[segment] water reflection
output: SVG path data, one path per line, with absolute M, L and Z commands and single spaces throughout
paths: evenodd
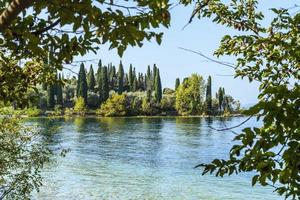
M 110 133 L 114 133 L 121 129 L 125 126 L 126 126 L 126 118 L 117 118 L 106 117 L 102 118 L 97 118 L 97 120 L 99 123 L 99 125 L 104 132 L 109 134 Z
M 59 158 L 56 165 L 48 165 L 44 171 L 45 185 L 38 194 L 34 194 L 34 199 L 129 199 L 208 199 L 277 199 L 272 193 L 264 188 L 253 189 L 250 184 L 251 180 L 243 176 L 221 179 L 209 176 L 202 177 L 199 171 L 192 168 L 197 164 L 203 162 L 207 162 L 216 157 L 221 158 L 228 156 L 228 151 L 231 145 L 232 134 L 227 132 L 223 133 L 212 130 L 209 126 L 218 127 L 225 123 L 229 126 L 238 123 L 243 119 L 234 119 L 227 121 L 221 121 L 224 119 L 190 118 L 179 117 L 169 118 L 140 118 L 82 118 L 60 119 L 52 121 L 42 120 L 38 123 L 46 129 L 57 126 L 61 127 L 57 133 L 52 136 L 53 140 L 51 144 L 55 146 L 59 141 L 63 147 L 72 148 L 65 158 Z
M 197 117 L 176 117 L 176 128 L 180 130 L 175 133 L 182 134 L 199 135 L 200 135 L 201 131 L 201 127 L 202 121 L 204 119 Z

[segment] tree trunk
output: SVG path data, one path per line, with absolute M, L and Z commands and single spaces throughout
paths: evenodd
M 5 10 L 1 13 L 0 18 L 0 32 L 3 32 L 7 27 L 11 25 L 12 21 L 24 10 L 32 5 L 36 0 L 13 0 Z

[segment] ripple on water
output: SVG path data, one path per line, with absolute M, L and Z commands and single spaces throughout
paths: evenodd
M 245 174 L 237 176 L 218 178 L 211 176 L 201 176 L 201 171 L 193 168 L 196 164 L 209 161 L 215 158 L 227 158 L 233 136 L 231 133 L 213 131 L 208 126 L 220 127 L 223 123 L 220 119 L 206 120 L 202 118 L 105 118 L 101 119 L 91 118 L 77 118 L 66 121 L 59 119 L 50 124 L 43 121 L 37 121 L 42 126 L 53 126 L 57 124 L 61 126 L 60 131 L 53 136 L 51 147 L 55 148 L 61 146 L 72 149 L 65 158 L 57 157 L 55 163 L 49 163 L 43 171 L 44 184 L 39 193 L 33 193 L 33 199 L 56 199 L 60 200 L 71 199 L 98 199 L 135 200 L 147 199 L 152 200 L 161 199 L 184 200 L 202 199 L 215 200 L 232 199 L 236 200 L 247 199 L 280 199 L 273 193 L 271 188 L 251 187 L 251 175 Z M 244 118 L 235 118 L 224 122 L 229 126 L 237 124 Z M 256 121 L 251 121 L 249 125 L 255 125 Z

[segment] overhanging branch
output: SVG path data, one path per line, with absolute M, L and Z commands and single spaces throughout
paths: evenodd
M 60 23 L 60 19 L 57 19 L 57 20 L 48 26 L 43 28 L 43 29 L 38 30 L 34 32 L 33 33 L 33 34 L 38 35 L 43 33 L 53 28 Z
M 12 21 L 24 10 L 32 5 L 36 0 L 13 0 L 9 5 L 0 15 L 0 32 L 3 32 L 7 27 L 11 25 Z

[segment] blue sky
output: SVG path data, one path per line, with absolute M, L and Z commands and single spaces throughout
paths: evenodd
M 257 101 L 258 89 L 259 84 L 255 82 L 249 83 L 248 80 L 235 79 L 231 76 L 219 76 L 222 75 L 231 75 L 234 73 L 232 69 L 212 62 L 207 62 L 201 57 L 195 54 L 181 50 L 177 47 L 182 47 L 201 52 L 208 56 L 212 57 L 214 50 L 218 47 L 220 39 L 226 34 L 235 34 L 238 33 L 224 27 L 213 23 L 207 19 L 195 20 L 183 30 L 182 29 L 189 19 L 193 7 L 185 8 L 178 6 L 171 10 L 171 27 L 168 29 L 159 29 L 164 32 L 163 40 L 161 46 L 154 42 L 145 42 L 143 48 L 133 47 L 129 47 L 121 58 L 117 54 L 116 50 L 109 50 L 106 45 L 102 46 L 96 55 L 91 53 L 81 58 L 77 58 L 74 60 L 91 59 L 101 59 L 104 64 L 111 62 L 117 66 L 121 59 L 122 61 L 127 72 L 130 62 L 140 72 L 146 72 L 147 65 L 157 64 L 160 70 L 163 87 L 167 87 L 174 88 L 175 80 L 178 76 L 181 80 L 193 73 L 197 73 L 201 75 L 206 79 L 210 74 L 212 77 L 212 87 L 214 94 L 219 86 L 225 87 L 226 93 L 241 101 L 242 105 L 254 104 Z M 292 7 L 299 1 L 293 0 L 277 1 L 261 0 L 260 9 L 266 13 L 267 19 L 270 19 L 272 16 L 268 8 L 275 7 L 283 7 L 287 8 Z M 222 58 L 223 61 L 234 62 L 234 58 Z M 87 65 L 92 64 L 96 67 L 96 63 L 87 63 Z

